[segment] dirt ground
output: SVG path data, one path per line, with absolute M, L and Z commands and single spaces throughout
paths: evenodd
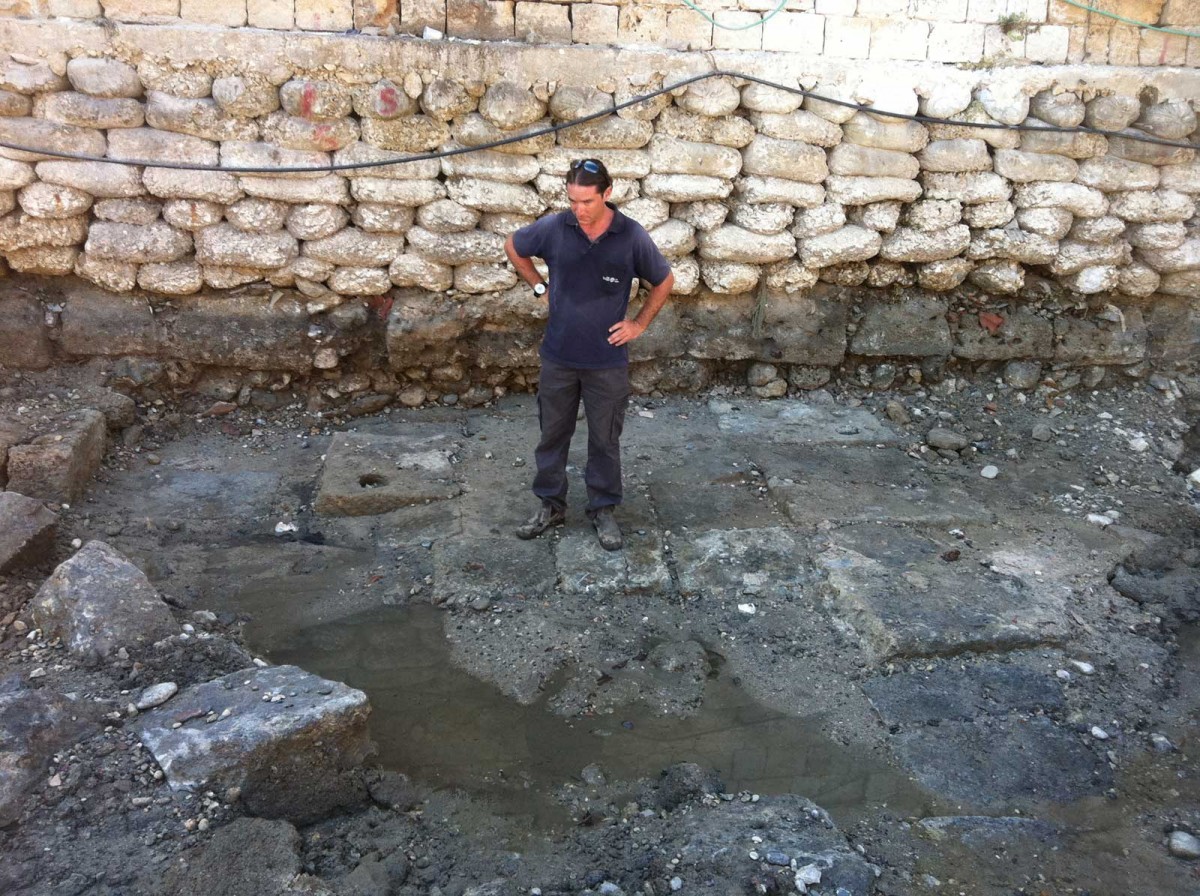
M 92 538 L 107 542 L 142 568 L 193 635 L 105 664 L 87 664 L 37 636 L 25 607 L 54 564 L 8 576 L 0 588 L 3 666 L 43 695 L 72 694 L 96 711 L 96 734 L 52 757 L 19 822 L 0 832 L 0 892 L 17 894 L 252 893 L 794 893 L 810 865 L 820 871 L 808 892 L 908 894 L 1196 893 L 1200 864 L 1168 852 L 1170 831 L 1200 832 L 1196 750 L 1200 712 L 1200 515 L 1185 483 L 1188 380 L 1125 381 L 1097 391 L 1046 384 L 1031 392 L 954 379 L 882 393 L 845 385 L 765 402 L 730 384 L 700 398 L 635 397 L 625 435 L 625 551 L 605 555 L 583 517 L 581 473 L 576 469 L 567 527 L 529 544 L 510 535 L 527 514 L 536 413 L 530 396 L 508 396 L 480 409 L 434 407 L 352 419 L 308 413 L 299 402 L 268 413 L 192 400 L 138 404 L 136 422 L 120 431 L 87 498 L 61 511 L 55 562 Z M 356 811 L 306 826 L 246 818 L 235 794 L 174 792 L 132 731 L 126 705 L 145 686 L 169 679 L 184 687 L 248 665 L 253 657 L 296 664 L 367 691 L 379 750 L 368 772 L 371 801 Z M 0 418 L 52 427 L 56 413 L 88 402 L 87 383 L 61 372 L 17 377 L 0 391 Z M 404 494 L 388 505 L 362 476 L 371 452 L 397 458 Z

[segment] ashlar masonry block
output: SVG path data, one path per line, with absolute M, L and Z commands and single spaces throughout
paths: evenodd
M 726 28 L 715 28 L 713 35 L 713 46 L 718 49 L 759 50 L 762 46 L 764 29 L 761 24 L 754 27 L 744 27 L 761 20 L 761 16 L 757 12 L 734 11 L 718 11 L 713 18 Z
M 444 33 L 446 29 L 446 5 L 444 0 L 401 0 L 399 9 L 400 21 L 399 29 L 402 33 L 419 35 L 423 34 L 425 28 L 429 27 Z
M 775 17 L 767 27 L 763 35 L 763 49 L 770 51 L 782 51 L 814 56 L 822 54 L 825 49 L 825 17 L 810 13 L 791 13 L 785 12 Z
M 929 36 L 928 57 L 930 61 L 955 63 L 959 62 L 978 63 L 983 57 L 986 25 L 970 23 L 937 22 L 932 25 Z
M 1070 44 L 1070 27 L 1059 25 L 1044 25 L 1027 35 L 1025 52 L 1026 58 L 1031 61 L 1052 64 L 1062 64 L 1067 62 Z
M 496 40 L 511 39 L 514 35 L 515 24 L 514 3 L 510 0 L 448 0 L 446 7 L 446 31 L 449 36 L 469 39 Z
M 685 8 L 670 10 L 667 17 L 667 31 L 665 43 L 672 48 L 690 50 L 708 49 L 712 47 L 714 28 L 707 20 L 693 10 Z M 781 18 L 777 16 L 774 21 L 778 22 Z
M 666 31 L 667 9 L 640 5 L 620 6 L 618 25 L 618 38 L 621 43 L 646 44 L 658 44 L 663 38 Z
M 284 30 L 291 30 L 295 24 L 295 0 L 247 0 L 247 22 L 250 27 Z
M 110 20 L 124 22 L 137 22 L 160 19 L 166 17 L 178 17 L 180 13 L 180 0 L 106 0 L 102 3 L 104 16 Z
M 247 8 L 246 0 L 180 0 L 180 17 L 189 22 L 236 27 L 244 26 L 247 22 Z
M 517 2 L 515 6 L 515 34 L 517 38 L 532 43 L 571 43 L 572 31 L 569 8 L 565 5 L 540 2 Z
M 295 27 L 302 30 L 341 32 L 353 28 L 353 0 L 296 0 L 295 19 Z
M 619 35 L 619 7 L 612 5 L 603 5 L 591 3 L 576 3 L 571 5 L 572 31 L 572 38 L 575 43 L 598 44 L 612 44 L 617 42 Z
M 927 57 L 929 37 L 929 22 L 895 19 L 875 21 L 872 27 L 870 58 L 877 59 L 922 60 Z
M 869 20 L 838 16 L 831 16 L 826 18 L 824 51 L 826 55 L 839 58 L 847 58 L 864 59 L 869 57 L 871 48 L 872 24 Z

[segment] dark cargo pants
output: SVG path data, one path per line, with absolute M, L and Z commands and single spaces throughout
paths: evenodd
M 566 467 L 571 440 L 575 430 L 579 404 L 582 398 L 588 425 L 588 457 L 584 476 L 588 494 L 587 512 L 589 516 L 604 506 L 615 506 L 622 501 L 620 442 L 630 389 L 627 367 L 584 369 L 568 367 L 543 359 L 539 378 L 538 405 L 541 436 L 535 452 L 537 472 L 532 486 L 535 495 L 558 508 L 565 509 L 568 486 Z

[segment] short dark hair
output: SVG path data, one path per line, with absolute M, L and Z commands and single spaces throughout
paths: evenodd
M 595 186 L 601 195 L 612 186 L 612 179 L 603 163 L 596 159 L 587 158 L 574 160 L 570 163 L 565 182 L 569 185 L 574 184 L 582 186 Z

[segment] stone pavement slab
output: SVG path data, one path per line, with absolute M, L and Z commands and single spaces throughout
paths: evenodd
M 7 470 L 9 489 L 29 496 L 57 502 L 72 502 L 81 494 L 103 460 L 106 444 L 107 422 L 103 413 L 93 409 L 83 409 L 70 420 L 65 420 L 56 433 L 42 436 L 27 444 L 9 447 Z
M 574 594 L 652 592 L 668 593 L 671 587 L 670 573 L 665 562 L 661 534 L 644 528 L 644 536 L 623 523 L 624 547 L 617 551 L 607 551 L 601 547 L 594 533 L 573 532 L 560 538 L 555 547 L 555 556 L 560 585 L 563 591 Z
M 387 512 L 403 506 L 450 498 L 462 492 L 451 464 L 452 449 L 447 435 L 427 437 L 393 437 L 362 433 L 339 433 L 334 436 L 327 452 L 314 509 L 320 514 L 354 516 L 373 515 Z
M 905 440 L 904 436 L 877 418 L 866 408 L 854 408 L 814 402 L 785 399 L 767 402 L 750 402 L 736 403 L 714 399 L 709 402 L 709 410 L 716 414 L 718 430 L 724 436 L 747 436 L 779 444 L 899 444 Z
M 686 595 L 703 594 L 726 599 L 751 602 L 756 596 L 766 599 L 785 599 L 812 582 L 813 576 L 808 564 L 809 549 L 804 539 L 783 528 L 715 530 L 696 533 L 688 532 L 673 534 L 671 544 L 677 567 L 680 592 Z
M 787 521 L 767 495 L 765 478 L 758 476 L 745 460 L 734 460 L 735 454 L 705 445 L 697 450 L 655 462 L 643 476 L 664 529 L 678 533 L 682 528 L 695 529 L 767 528 L 785 525 Z
M 817 555 L 817 565 L 827 573 L 827 586 L 836 606 L 858 630 L 868 648 L 883 662 L 898 657 L 947 655 L 969 650 L 1006 650 L 1061 641 L 1066 635 L 1065 602 L 1070 590 L 1055 581 L 1042 582 L 1034 567 L 1015 562 L 1003 567 L 947 559 L 956 548 L 953 538 L 943 543 L 908 529 L 876 524 L 856 524 L 830 532 L 830 548 Z
M 492 537 L 464 536 L 436 543 L 434 547 L 434 602 L 438 604 L 465 605 L 481 598 L 492 600 L 516 596 L 533 597 L 547 594 L 554 589 L 557 577 L 551 540 L 544 537 L 530 541 L 522 541 L 512 536 L 500 538 Z
M 39 562 L 51 555 L 58 516 L 46 507 L 43 502 L 12 492 L 0 492 L 0 575 L 20 566 Z
M 242 523 L 267 516 L 272 512 L 275 497 L 282 480 L 281 473 L 249 470 L 232 470 L 217 472 L 171 468 L 165 465 L 160 468 L 152 487 L 147 482 L 147 488 L 139 503 L 146 515 L 163 519 L 236 520 Z
M 1066 707 L 1061 684 L 1050 672 L 1039 672 L 1011 664 L 981 663 L 961 668 L 938 668 L 932 671 L 903 673 L 874 678 L 862 686 L 884 724 L 895 725 L 937 723 L 944 720 L 968 720 L 982 715 L 1005 716 L 1011 713 L 1034 713 L 1039 710 L 1058 711 Z

